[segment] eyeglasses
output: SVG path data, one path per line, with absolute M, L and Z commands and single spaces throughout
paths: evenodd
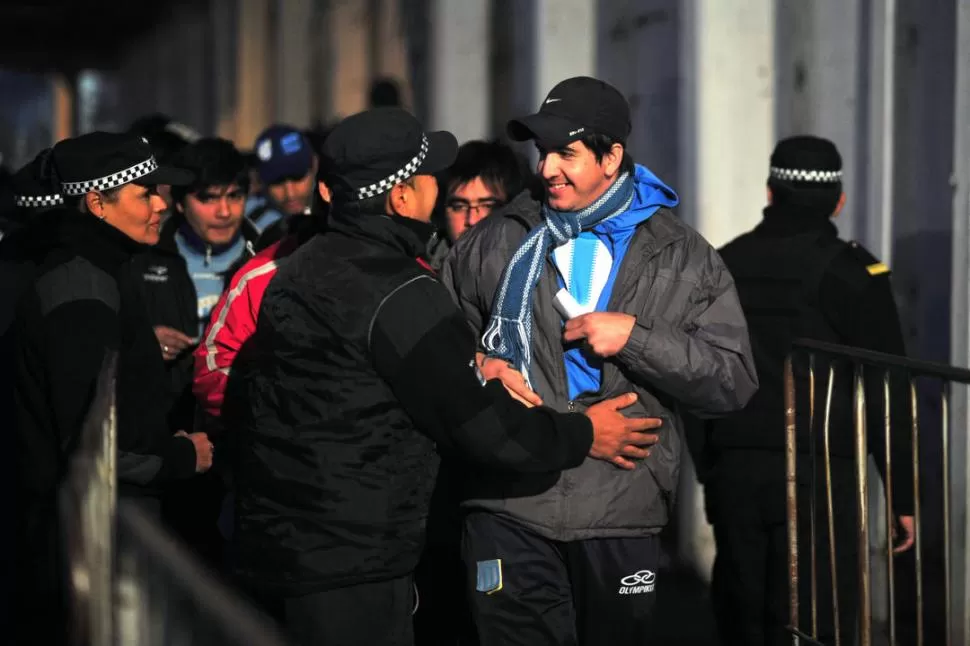
M 472 210 L 475 210 L 482 214 L 486 215 L 493 210 L 502 206 L 503 202 L 497 199 L 487 199 L 471 202 L 464 200 L 457 199 L 446 202 L 446 209 L 453 214 L 468 217 Z

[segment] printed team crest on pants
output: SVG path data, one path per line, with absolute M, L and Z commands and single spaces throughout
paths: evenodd
M 501 558 L 496 560 L 477 561 L 477 574 L 476 591 L 488 594 L 492 594 L 501 590 L 503 586 L 502 567 Z

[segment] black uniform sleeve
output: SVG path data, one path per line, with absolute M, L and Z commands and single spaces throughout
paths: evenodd
M 861 247 L 852 245 L 834 259 L 824 277 L 821 286 L 821 304 L 827 317 L 846 345 L 899 356 L 906 356 L 899 316 L 892 291 L 889 269 Z M 890 371 L 890 410 L 892 424 L 889 449 L 892 460 L 893 500 L 894 511 L 901 515 L 911 515 L 913 511 L 911 416 L 908 376 L 898 371 Z M 883 373 L 869 368 L 866 372 L 867 425 L 868 447 L 885 482 L 885 399 Z
M 456 450 L 465 457 L 486 466 L 521 472 L 552 472 L 577 466 L 583 462 L 592 444 L 592 424 L 585 415 L 559 413 L 547 408 L 527 408 L 511 398 L 498 380 L 482 385 L 474 364 L 475 342 L 464 317 L 442 285 L 429 276 L 420 276 L 405 284 L 385 299 L 371 323 L 370 348 L 378 372 L 388 383 L 419 429 L 446 449 Z
M 96 300 L 79 300 L 59 306 L 47 315 L 44 322 L 45 332 L 46 371 L 49 382 L 51 410 L 59 437 L 60 449 L 65 457 L 71 454 L 76 446 L 82 426 L 94 396 L 100 371 L 107 351 L 118 349 L 119 327 L 117 314 L 108 305 Z

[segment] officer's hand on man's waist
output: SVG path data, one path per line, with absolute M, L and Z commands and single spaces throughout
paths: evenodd
M 593 443 L 589 453 L 590 457 L 608 461 L 623 469 L 634 469 L 636 464 L 632 461 L 646 458 L 651 453 L 645 447 L 651 446 L 659 440 L 659 435 L 645 432 L 662 426 L 662 420 L 657 418 L 645 418 L 635 419 L 626 417 L 619 411 L 630 406 L 637 401 L 636 393 L 628 393 L 618 397 L 604 401 L 589 407 L 585 413 L 593 424 L 594 436 Z
M 584 340 L 593 353 L 601 357 L 610 357 L 619 353 L 629 340 L 631 334 L 636 322 L 636 318 L 628 314 L 612 312 L 594 312 L 570 319 L 566 322 L 563 338 L 568 343 Z

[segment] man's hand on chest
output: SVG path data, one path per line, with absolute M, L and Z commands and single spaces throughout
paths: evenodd
M 629 340 L 631 334 L 636 322 L 636 318 L 629 314 L 612 312 L 594 312 L 570 319 L 566 322 L 563 338 L 568 343 L 584 340 L 586 344 L 595 355 L 602 357 L 610 357 L 619 353 Z

